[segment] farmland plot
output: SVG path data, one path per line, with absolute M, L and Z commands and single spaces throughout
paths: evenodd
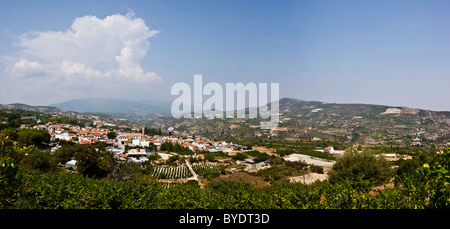
M 178 165 L 180 166 L 163 167 L 159 167 L 154 170 L 151 175 L 152 176 L 158 179 L 186 179 L 193 176 L 193 175 L 189 170 L 187 166 L 183 165 Z
M 213 163 L 209 162 L 204 162 L 200 163 L 194 163 L 192 164 L 192 168 L 197 175 L 202 176 L 207 172 L 219 172 L 220 170 L 219 166 Z

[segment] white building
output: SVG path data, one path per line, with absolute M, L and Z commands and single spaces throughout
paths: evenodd
M 146 150 L 142 149 L 130 149 L 127 154 L 130 156 L 147 156 L 147 154 Z
M 149 147 L 150 145 L 150 141 L 141 141 L 139 146 L 144 147 Z
M 65 140 L 68 141 L 72 139 L 72 136 L 68 133 L 62 133 L 58 134 L 55 134 L 55 139 Z
M 142 142 L 138 139 L 134 139 L 133 141 L 132 139 L 132 145 L 135 146 L 140 146 L 140 142 Z
M 128 160 L 133 161 L 131 162 L 141 163 L 147 161 L 148 161 L 148 155 L 146 151 L 147 150 L 141 149 L 130 149 L 127 154 L 128 156 Z

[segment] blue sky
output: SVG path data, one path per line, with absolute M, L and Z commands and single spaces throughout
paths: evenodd
M 170 87 L 177 82 L 192 83 L 194 74 L 202 74 L 204 82 L 255 82 L 280 83 L 280 97 L 287 97 L 328 102 L 381 104 L 438 110 L 450 110 L 450 104 L 447 91 L 450 84 L 450 1 L 418 1 L 414 0 L 376 1 L 361 0 L 357 1 L 342 0 L 286 1 L 196 1 L 173 0 L 169 1 L 111 1 L 4 1 L 0 10 L 0 79 L 4 82 L 0 89 L 0 103 L 22 102 L 37 105 L 45 105 L 70 99 L 101 97 L 140 99 L 174 99 L 170 95 Z M 28 43 L 40 44 L 49 31 L 64 33 L 70 30 L 75 19 L 91 15 L 101 20 L 109 16 L 133 14 L 128 19 L 134 23 L 138 23 L 135 19 L 142 19 L 149 28 L 146 32 L 159 31 L 145 37 L 150 41 L 149 49 L 145 42 L 135 47 L 144 47 L 145 56 L 131 57 L 143 77 L 152 78 L 144 82 L 132 81 L 128 86 L 127 79 L 110 77 L 95 79 L 91 78 L 103 74 L 101 61 L 91 64 L 83 53 L 79 57 L 63 56 L 70 62 L 65 62 L 72 69 L 77 66 L 85 72 L 93 72 L 88 85 L 78 84 L 87 80 L 78 75 L 81 71 L 71 72 L 70 78 L 58 78 L 50 73 L 59 69 L 53 61 L 62 55 L 48 51 L 53 60 L 46 59 L 45 54 L 35 55 L 28 53 L 37 48 Z M 14 71 L 21 66 L 29 70 Z M 161 82 L 154 82 L 156 75 Z M 24 36 L 34 31 L 34 35 Z

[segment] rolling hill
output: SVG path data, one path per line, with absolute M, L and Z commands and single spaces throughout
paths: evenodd
M 144 100 L 134 101 L 122 99 L 91 98 L 86 99 L 81 99 L 68 101 L 49 105 L 52 106 L 57 107 L 66 111 L 87 112 L 111 115 L 127 119 L 133 121 L 139 121 L 170 115 L 170 110 L 171 102 L 156 100 Z
M 381 105 L 361 104 L 350 104 L 328 103 L 313 101 L 305 101 L 288 98 L 284 98 L 279 101 L 280 113 L 280 122 L 277 129 L 269 130 L 261 130 L 258 125 L 263 119 L 177 119 L 170 117 L 162 117 L 152 120 L 149 125 L 166 129 L 171 127 L 177 133 L 221 139 L 251 139 L 255 140 L 268 139 L 274 139 L 286 141 L 311 140 L 327 140 L 366 144 L 416 145 L 440 143 L 445 144 L 449 141 L 450 125 L 450 112 L 433 111 L 420 109 L 413 109 L 405 107 L 394 107 Z

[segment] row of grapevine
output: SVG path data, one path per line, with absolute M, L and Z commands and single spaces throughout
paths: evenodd
M 158 179 L 185 179 L 190 177 L 193 176 L 188 167 L 184 165 L 183 165 L 178 166 L 164 167 L 159 167 L 155 169 L 154 170 L 150 175 Z
M 202 176 L 206 173 L 209 172 L 219 172 L 220 170 L 219 166 L 213 163 L 209 162 L 202 162 L 200 163 L 194 163 L 192 164 L 192 168 L 197 175 Z
M 198 183 L 195 181 L 189 181 L 186 183 L 174 183 L 162 182 L 158 184 L 165 189 L 167 189 L 177 187 L 198 187 Z

